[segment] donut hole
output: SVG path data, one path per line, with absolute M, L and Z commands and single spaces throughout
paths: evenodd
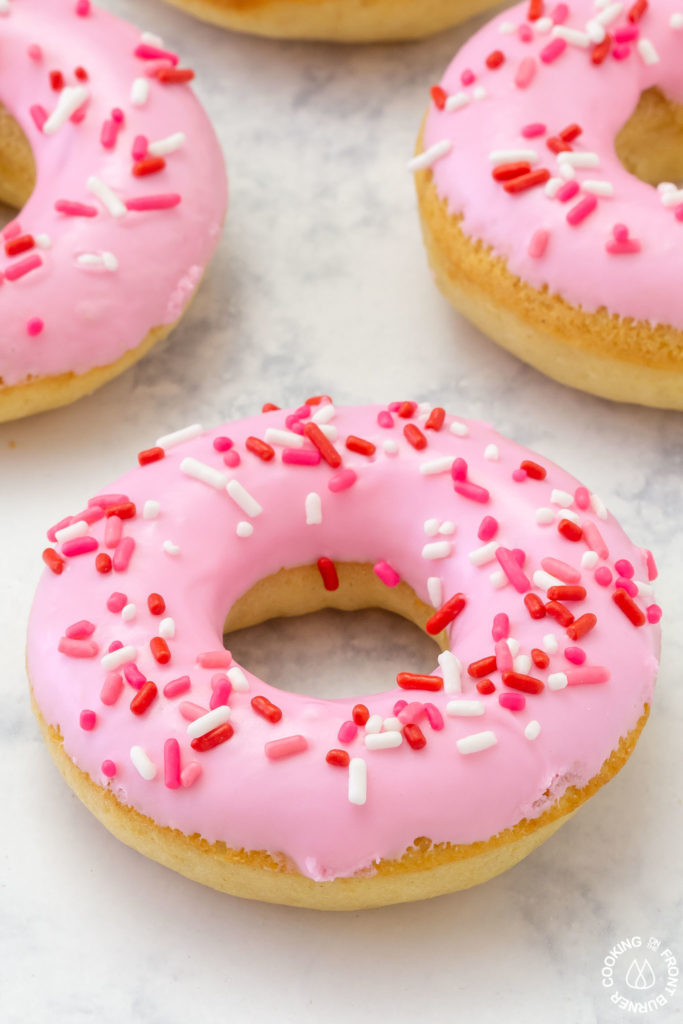
M 0 229 L 16 217 L 17 211 L 22 209 L 32 194 L 36 180 L 36 166 L 31 147 L 26 136 L 16 120 L 0 103 L 0 205 Z
M 283 570 L 259 581 L 232 606 L 224 626 L 224 643 L 238 663 L 276 688 L 309 696 L 330 699 L 368 695 L 394 688 L 398 671 L 432 673 L 439 652 L 447 645 L 447 636 L 429 637 L 423 627 L 435 609 L 421 601 L 405 581 L 390 589 L 378 580 L 369 564 L 335 563 L 340 583 L 338 590 L 326 591 L 316 565 Z
M 616 153 L 626 170 L 647 184 L 656 186 L 662 182 L 671 182 L 681 186 L 683 182 L 683 105 L 669 100 L 658 87 L 652 87 L 642 92 L 634 111 L 615 137 Z

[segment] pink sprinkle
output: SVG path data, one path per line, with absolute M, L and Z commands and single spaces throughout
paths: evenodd
M 218 436 L 213 441 L 213 449 L 221 453 L 228 451 L 233 447 L 234 443 L 231 439 L 225 436 Z
M 238 452 L 234 448 L 224 453 L 223 458 L 224 464 L 230 468 L 234 468 L 240 464 L 241 458 Z
M 103 509 L 97 506 L 93 506 L 79 512 L 73 516 L 72 521 L 73 522 L 83 521 L 89 524 L 91 524 L 103 518 L 105 514 Z
M 525 696 L 521 693 L 504 692 L 499 694 L 498 699 L 500 706 L 512 711 L 520 711 L 524 709 L 526 702 Z
M 412 724 L 417 722 L 426 716 L 425 704 L 415 701 L 409 703 L 403 708 L 398 717 L 402 724 Z
M 658 623 L 662 617 L 662 610 L 660 606 L 655 603 L 648 606 L 646 610 L 647 621 L 652 624 Z
M 65 541 L 61 546 L 61 550 L 64 555 L 69 557 L 73 557 L 84 554 L 97 549 L 99 545 L 95 537 L 88 536 L 84 536 Z
M 231 654 L 228 650 L 222 649 L 220 650 L 203 652 L 197 655 L 197 661 L 199 665 L 204 668 L 228 668 L 233 660 Z
M 34 337 L 42 333 L 44 326 L 44 321 L 38 317 L 32 317 L 27 322 L 26 329 L 29 336 Z
M 566 673 L 568 685 L 596 684 L 608 681 L 610 677 L 610 673 L 608 669 L 600 666 L 584 666 L 584 667 L 568 670 Z
M 377 416 L 377 421 L 379 426 L 386 429 L 394 427 L 394 421 L 393 417 L 389 411 L 385 410 L 381 410 Z
M 571 566 L 564 562 L 554 558 L 546 557 L 541 560 L 541 567 L 548 573 L 556 577 L 565 583 L 576 583 L 580 582 L 581 576 L 580 572 Z
M 615 563 L 614 568 L 619 575 L 627 579 L 632 579 L 636 573 L 633 565 L 628 559 L 618 559 Z
M 294 415 L 297 419 L 305 419 L 310 417 L 311 413 L 311 409 L 306 403 L 295 410 Z
M 680 204 L 675 207 L 674 212 L 675 216 L 678 221 L 683 221 L 683 204 Z
M 304 431 L 303 425 L 300 421 L 300 418 L 295 414 L 289 414 L 285 420 L 285 424 L 286 428 L 300 434 L 298 435 L 303 435 Z
M 535 76 L 537 67 L 535 59 L 531 56 L 523 58 L 516 70 L 514 81 L 516 86 L 521 89 L 527 88 L 531 83 Z
M 518 38 L 523 42 L 531 42 L 533 39 L 533 33 L 529 25 L 523 23 L 518 26 L 517 32 Z
M 131 198 L 124 201 L 127 209 L 134 211 L 146 211 L 171 209 L 180 204 L 182 198 L 180 194 L 174 193 L 147 196 Z
M 506 639 L 509 635 L 510 629 L 510 622 L 507 613 L 499 612 L 494 617 L 492 629 L 492 637 L 495 642 Z
M 100 136 L 101 145 L 106 149 L 113 149 L 115 145 L 118 133 L 118 125 L 112 120 L 105 120 L 102 125 Z
M 264 751 L 267 757 L 271 760 L 277 760 L 301 753 L 309 747 L 306 738 L 301 735 L 288 736 L 280 739 L 267 742 L 264 746 Z
M 352 720 L 348 720 L 343 722 L 338 732 L 338 740 L 343 743 L 351 743 L 356 736 L 358 731 L 358 726 Z
M 181 714 L 184 719 L 191 722 L 208 713 L 207 709 L 194 703 L 185 701 L 179 704 L 178 707 Z
M 146 678 L 134 662 L 130 662 L 125 665 L 122 670 L 126 680 L 135 690 L 140 690 L 146 682 Z
M 56 532 L 66 527 L 76 520 L 71 516 L 67 516 L 48 529 L 47 534 L 47 539 L 54 544 L 56 541 Z
M 179 788 L 181 783 L 180 766 L 180 749 L 178 741 L 174 738 L 168 738 L 164 744 L 164 778 L 165 786 L 170 789 L 175 789 Z
M 619 255 L 620 254 L 636 254 L 640 252 L 642 247 L 640 242 L 636 239 L 628 239 L 624 241 L 611 240 L 606 243 L 605 248 L 611 254 Z M 683 203 L 681 206 L 682 216 L 677 219 L 683 220 Z
M 70 657 L 77 658 L 91 658 L 96 656 L 99 650 L 98 644 L 92 640 L 61 637 L 58 644 L 58 651 Z
M 127 597 L 124 593 L 118 592 L 114 592 L 108 597 L 106 605 L 109 611 L 116 614 L 120 612 L 124 606 L 128 603 Z
M 497 519 L 493 516 L 487 515 L 482 520 L 478 529 L 478 538 L 484 542 L 490 541 L 497 533 L 499 526 Z
M 533 138 L 545 134 L 547 128 L 545 124 L 539 122 L 535 122 L 524 126 L 521 130 L 521 135 L 525 138 Z
M 531 237 L 528 247 L 528 253 L 531 258 L 537 259 L 542 257 L 546 251 L 550 236 L 550 233 L 545 229 L 537 229 Z
M 180 777 L 182 788 L 189 788 L 199 779 L 202 774 L 203 769 L 199 763 L 192 761 L 181 771 Z
M 624 241 L 628 240 L 629 234 L 629 230 L 627 226 L 623 224 L 619 223 L 614 225 L 612 230 L 614 238 L 618 241 Z
M 557 191 L 556 196 L 561 202 L 567 202 L 577 194 L 579 190 L 579 183 L 575 180 L 569 180 L 562 185 Z
M 185 675 L 168 682 L 164 687 L 163 692 L 164 696 L 168 698 L 173 698 L 179 696 L 188 691 L 191 687 L 191 681 L 189 676 Z
M 68 627 L 65 631 L 66 637 L 76 639 L 83 639 L 92 635 L 96 628 L 94 624 L 88 620 L 79 620 Z
M 637 39 L 639 37 L 640 31 L 637 25 L 629 24 L 614 29 L 613 36 L 617 43 L 623 43 L 630 42 Z
M 121 649 L 123 647 L 123 643 L 118 640 L 114 640 L 109 644 L 108 651 L 111 652 Z
M 611 53 L 612 57 L 616 60 L 621 60 L 625 59 L 630 55 L 631 49 L 627 44 L 620 44 L 613 47 Z
M 609 557 L 609 551 L 603 538 L 598 528 L 592 520 L 586 520 L 581 523 L 583 531 L 583 537 L 589 548 L 597 553 L 600 558 L 605 559 Z
M 60 213 L 71 216 L 96 217 L 98 212 L 96 207 L 78 202 L 74 202 L 69 200 L 59 200 L 55 202 L 55 210 Z
M 569 210 L 566 216 L 567 222 L 572 226 L 576 226 L 582 222 L 588 215 L 594 211 L 597 205 L 597 197 L 594 195 L 588 195 L 583 198 L 573 207 Z
M 644 549 L 644 554 L 647 562 L 648 578 L 650 582 L 656 579 L 658 575 L 658 571 L 654 557 L 651 551 L 647 549 Z
M 523 568 L 526 560 L 526 553 L 521 549 L 516 548 L 512 550 L 512 554 L 515 559 L 520 567 Z
M 24 259 L 11 264 L 5 269 L 4 274 L 5 278 L 9 281 L 16 281 L 32 271 L 41 267 L 43 262 L 41 257 L 36 254 L 32 254 Z
M 554 24 L 564 24 L 569 14 L 569 6 L 565 3 L 558 3 L 551 13 L 550 16 Z
M 595 581 L 601 586 L 606 587 L 611 583 L 613 577 L 611 571 L 606 566 L 602 566 L 597 568 L 594 574 Z
M 495 644 L 496 668 L 498 672 L 513 671 L 513 658 L 508 644 L 505 639 L 498 639 Z
M 123 678 L 120 672 L 110 672 L 106 675 L 105 680 L 100 692 L 100 699 L 102 703 L 108 706 L 114 705 L 118 699 L 123 689 Z
M 282 462 L 286 464 L 297 465 L 319 465 L 321 457 L 320 452 L 314 448 L 312 449 L 285 449 L 282 453 Z
M 526 481 L 527 477 L 527 472 L 523 468 L 519 467 L 511 473 L 512 479 L 516 482 L 521 482 Z
M 495 553 L 497 559 L 503 571 L 518 593 L 525 593 L 529 591 L 531 587 L 530 581 L 520 566 L 512 551 L 503 547 L 498 547 Z
M 90 12 L 90 0 L 77 0 L 75 7 L 75 12 L 77 16 L 82 17 L 87 16 Z
M 123 521 L 119 516 L 113 515 L 107 518 L 105 526 L 104 542 L 106 547 L 111 549 L 116 548 L 122 536 L 123 526 Z
M 30 59 L 36 61 L 41 61 L 43 54 L 42 48 L 38 44 L 32 43 L 27 48 L 27 53 Z
M 29 108 L 29 112 L 39 132 L 42 132 L 43 127 L 48 118 L 48 114 L 44 107 L 38 104 L 34 104 Z
M 22 234 L 22 230 L 20 222 L 17 220 L 13 220 L 5 226 L 5 227 L 2 231 L 2 237 L 7 240 L 10 240 L 17 237 Z
M 148 140 L 146 136 L 142 135 L 137 135 L 134 139 L 131 152 L 132 159 L 137 162 L 145 158 L 148 151 Z
M 400 713 L 407 705 L 407 701 L 402 699 L 395 702 L 393 709 L 393 714 L 397 717 Z
M 549 64 L 556 60 L 566 49 L 567 43 L 565 39 L 558 37 L 551 40 L 541 51 L 539 56 L 542 62 Z
M 128 496 L 123 494 L 102 494 L 88 500 L 88 507 L 97 506 L 105 509 L 120 504 L 126 504 L 129 500 Z
M 471 69 L 467 68 L 462 71 L 461 74 L 460 79 L 463 86 L 468 86 L 472 84 L 475 80 L 475 75 Z
M 101 770 L 104 776 L 108 778 L 113 778 L 116 774 L 116 765 L 112 760 L 107 759 L 102 762 L 101 766 Z
M 489 491 L 485 488 L 467 481 L 455 481 L 454 486 L 455 492 L 464 497 L 480 503 L 487 503 L 490 498 Z
M 73 123 L 77 124 L 83 121 L 85 117 L 89 100 L 86 100 L 84 104 L 75 111 L 71 116 L 69 120 Z
M 454 460 L 451 467 L 451 476 L 454 481 L 466 481 L 468 469 L 467 463 L 464 459 L 459 457 Z
M 615 586 L 616 588 L 625 590 L 633 599 L 638 595 L 638 588 L 631 580 L 623 577 L 618 577 L 615 582 Z
M 565 649 L 564 654 L 567 659 L 574 664 L 581 665 L 586 661 L 586 653 L 581 647 L 571 646 Z
M 227 705 L 230 694 L 232 690 L 232 685 L 228 677 L 220 673 L 218 673 L 211 678 L 212 694 L 209 706 L 212 709 L 221 706 Z
M 431 727 L 434 731 L 441 731 L 444 727 L 444 719 L 439 709 L 432 703 L 426 703 L 424 706 L 425 713 L 428 721 Z
M 131 537 L 124 537 L 119 543 L 114 551 L 113 558 L 113 567 L 116 572 L 124 572 L 128 567 L 137 542 Z
M 79 723 L 81 728 L 86 731 L 90 731 L 95 728 L 97 717 L 94 711 L 89 709 L 83 709 L 80 713 Z
M 334 494 L 345 490 L 353 486 L 357 479 L 357 475 L 355 471 L 351 469 L 341 469 L 332 475 L 328 480 L 328 487 Z
M 179 62 L 179 56 L 173 52 L 145 43 L 140 43 L 134 51 L 134 56 L 144 60 L 154 60 L 161 59 L 169 61 L 175 67 Z
M 379 579 L 388 587 L 395 587 L 400 581 L 400 576 L 386 561 L 379 561 L 374 565 L 373 570 Z
M 576 488 L 574 495 L 575 503 L 578 509 L 585 510 L 589 508 L 590 504 L 590 494 L 587 488 L 583 486 L 580 486 Z

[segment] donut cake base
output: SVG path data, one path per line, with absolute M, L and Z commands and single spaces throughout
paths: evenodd
M 59 729 L 48 724 L 32 698 L 32 706 L 46 744 L 62 776 L 85 805 L 111 833 L 128 846 L 191 879 L 225 893 L 263 901 L 322 910 L 358 910 L 437 896 L 475 886 L 509 869 L 549 838 L 578 808 L 623 767 L 632 752 L 650 711 L 646 703 L 636 724 L 604 761 L 600 771 L 583 787 L 568 786 L 561 797 L 536 818 L 523 820 L 485 841 L 459 845 L 434 842 L 428 837 L 416 837 L 413 846 L 398 859 L 381 859 L 371 872 L 319 882 L 303 876 L 276 851 L 237 850 L 162 825 L 119 801 L 113 792 L 96 784 L 65 753 Z M 283 570 L 258 582 L 233 606 L 226 621 L 226 629 L 244 628 L 277 616 L 297 616 L 325 607 L 347 610 L 378 606 L 397 613 L 423 627 L 432 610 L 417 598 L 413 590 L 405 582 L 390 590 L 379 583 L 370 566 L 354 563 L 336 563 L 340 584 L 338 591 L 324 591 L 315 565 Z

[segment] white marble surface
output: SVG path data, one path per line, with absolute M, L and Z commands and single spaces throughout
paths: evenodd
M 272 43 L 222 34 L 152 0 L 109 0 L 106 6 L 159 32 L 201 71 L 198 88 L 218 127 L 231 172 L 231 207 L 221 248 L 194 306 L 170 340 L 107 388 L 69 408 L 0 427 L 0 518 L 3 539 L 0 599 L 0 723 L 4 824 L 0 856 L 0 1020 L 11 1022 L 179 1022 L 193 1019 L 243 1021 L 510 1021 L 549 1020 L 570 1024 L 628 1020 L 633 1015 L 613 1009 L 599 979 L 602 960 L 614 942 L 634 934 L 657 936 L 683 959 L 682 790 L 681 598 L 683 481 L 681 416 L 606 403 L 555 385 L 499 350 L 450 310 L 432 286 L 422 251 L 411 181 L 405 169 L 430 85 L 472 25 L 418 45 L 345 49 Z M 266 400 L 292 405 L 316 391 L 331 391 L 339 403 L 412 397 L 442 403 L 459 414 L 484 418 L 575 472 L 601 493 L 637 542 L 654 548 L 662 571 L 657 594 L 665 610 L 662 670 L 651 720 L 632 760 L 558 835 L 514 870 L 478 889 L 420 904 L 336 917 L 256 904 L 214 894 L 144 859 L 110 837 L 67 789 L 48 758 L 29 710 L 23 659 L 24 632 L 46 526 L 131 465 L 137 450 L 170 428 L 198 420 L 211 424 L 256 410 Z M 287 643 L 283 683 L 318 671 L 323 650 L 331 651 L 328 693 L 351 652 L 371 680 L 386 679 L 392 645 L 415 643 L 413 631 L 378 612 L 346 621 L 332 614 L 250 643 L 261 666 L 275 674 L 277 645 Z M 649 1017 L 672 1021 L 683 1003 L 678 999 Z

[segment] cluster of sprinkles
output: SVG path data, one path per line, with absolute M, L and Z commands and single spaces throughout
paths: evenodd
M 139 74 L 132 82 L 129 96 L 115 96 L 108 116 L 98 128 L 103 152 L 130 146 L 131 187 L 120 194 L 104 182 L 95 167 L 86 172 L 79 196 L 56 197 L 53 208 L 63 217 L 99 219 L 103 217 L 123 218 L 132 212 L 145 214 L 171 210 L 182 202 L 182 195 L 174 190 L 136 194 L 135 180 L 157 175 L 167 168 L 172 178 L 172 154 L 186 144 L 183 132 L 176 132 L 166 138 L 150 139 L 141 134 L 133 134 L 129 126 L 130 108 L 146 107 L 152 90 L 189 82 L 195 77 L 192 69 L 179 67 L 179 55 L 165 49 L 162 40 L 149 33 L 142 33 L 132 55 L 139 61 Z M 48 140 L 59 135 L 67 124 L 90 125 L 93 99 L 100 98 L 85 62 L 72 68 L 53 67 L 49 44 L 41 45 L 36 42 L 26 48 L 26 58 L 41 74 L 54 100 L 31 103 L 28 112 L 37 132 Z M 0 269 L 0 282 L 15 283 L 37 271 L 48 272 L 52 258 L 70 258 L 85 272 L 115 273 L 119 267 L 119 256 L 109 251 L 77 251 L 65 254 L 60 249 L 63 240 L 54 240 L 45 232 L 14 220 L 0 233 L 7 262 Z M 26 320 L 26 335 L 35 339 L 49 327 L 49 317 L 40 312 Z M 76 19 L 96 17 L 98 13 L 87 0 L 78 0 L 71 7 Z M 0 16 L 11 17 L 14 12 L 9 0 L 0 0 Z M 162 176 L 165 188 L 167 176 Z
M 657 14 L 647 0 L 625 3 L 620 0 L 594 0 L 595 13 L 586 23 L 573 24 L 570 6 L 563 2 L 548 5 L 546 0 L 529 0 L 524 19 L 519 23 L 504 19 L 498 23 L 501 36 L 515 36 L 531 50 L 516 66 L 511 87 L 526 91 L 534 82 L 547 89 L 544 68 L 560 60 L 572 49 L 585 52 L 587 65 L 600 68 L 607 60 L 621 62 L 626 69 L 634 59 L 645 65 L 657 65 L 661 59 L 647 33 L 649 20 Z M 587 145 L 581 124 L 547 125 L 539 121 L 519 126 L 517 139 L 512 129 L 509 146 L 489 152 L 490 174 L 511 198 L 540 188 L 548 199 L 566 205 L 565 223 L 577 230 L 603 202 L 616 195 L 613 183 L 600 176 L 600 156 Z M 461 74 L 462 89 L 449 95 L 440 84 L 431 87 L 431 99 L 438 111 L 455 112 L 469 105 L 473 99 L 484 99 L 490 94 L 483 84 L 467 91 L 482 76 L 494 75 L 508 61 L 503 47 L 488 54 L 481 69 L 465 69 Z M 632 237 L 628 225 L 615 222 L 609 236 L 601 241 L 607 254 L 617 256 L 638 254 L 642 248 L 642 240 Z M 445 137 L 411 159 L 407 167 L 412 171 L 429 168 L 452 151 L 455 142 Z M 657 186 L 662 205 L 672 210 L 676 219 L 683 222 L 683 189 L 668 181 Z M 551 232 L 541 224 L 532 231 L 527 243 L 527 254 L 533 259 L 542 259 L 551 241 Z M 683 29 L 683 12 L 671 14 L 668 25 L 671 32 L 680 33 Z
M 303 474 L 321 466 L 298 514 L 301 529 L 319 531 L 324 515 L 370 472 L 376 460 L 410 456 L 417 486 L 428 490 L 434 476 L 447 479 L 452 496 L 452 519 L 431 516 L 424 521 L 425 584 L 434 610 L 426 625 L 427 634 L 446 639 L 433 674 L 400 671 L 395 682 L 400 692 L 388 716 L 379 712 L 372 697 L 353 706 L 327 737 L 303 735 L 290 725 L 286 711 L 262 692 L 260 681 L 243 670 L 225 648 L 196 651 L 191 673 L 173 674 L 177 610 L 159 586 L 133 593 L 126 579 L 140 544 L 155 545 L 181 566 L 182 550 L 166 533 L 163 503 L 150 498 L 140 508 L 126 493 L 97 494 L 83 510 L 51 526 L 42 559 L 55 576 L 67 575 L 72 562 L 90 561 L 93 573 L 112 578 L 112 588 L 103 607 L 91 608 L 90 617 L 65 623 L 57 646 L 60 657 L 97 661 L 91 704 L 79 711 L 79 728 L 92 734 L 111 707 L 126 701 L 133 718 L 141 720 L 140 739 L 129 749 L 129 762 L 143 779 L 181 790 L 200 781 L 209 752 L 229 742 L 238 746 L 245 716 L 256 716 L 273 735 L 263 742 L 263 757 L 277 766 L 305 754 L 347 774 L 347 801 L 360 807 L 367 801 L 374 757 L 412 756 L 449 734 L 460 756 L 482 755 L 499 742 L 489 716 L 494 704 L 510 715 L 521 738 L 533 742 L 541 733 L 542 706 L 535 702 L 574 687 L 606 685 L 610 679 L 610 669 L 590 658 L 590 634 L 602 628 L 590 595 L 605 588 L 630 629 L 658 623 L 662 613 L 651 597 L 656 570 L 651 554 L 645 551 L 648 580 L 636 579 L 636 566 L 619 552 L 609 552 L 599 524 L 609 517 L 601 499 L 581 485 L 571 492 L 555 487 L 545 466 L 528 458 L 504 468 L 498 444 L 488 443 L 482 456 L 517 486 L 531 489 L 539 504 L 526 529 L 542 539 L 546 530 L 557 536 L 539 559 L 510 543 L 504 508 L 470 469 L 472 443 L 468 426 L 439 408 L 401 400 L 380 409 L 372 437 L 340 433 L 334 404 L 328 395 L 315 395 L 292 413 L 283 414 L 271 402 L 263 407 L 263 431 L 240 442 L 222 434 L 205 439 L 203 457 L 183 454 L 182 445 L 204 439 L 199 423 L 160 437 L 137 455 L 141 473 L 168 459 L 188 487 L 203 487 L 224 496 L 227 520 L 232 512 L 237 543 L 252 544 L 264 506 L 238 479 L 240 466 L 250 460 L 264 465 L 264 471 Z M 463 554 L 477 573 L 489 574 L 491 638 L 466 664 L 457 655 L 472 609 L 466 586 L 450 595 L 434 567 L 453 556 L 462 504 L 480 514 L 475 544 Z M 144 720 L 164 704 L 176 708 L 177 724 L 158 751 L 144 745 Z M 332 592 L 341 586 L 336 562 L 322 549 L 316 563 L 323 587 Z M 390 589 L 401 583 L 400 571 L 379 553 L 372 571 Z M 118 622 L 142 624 L 148 636 L 146 649 L 124 642 Z M 110 755 L 101 764 L 102 777 L 108 782 L 130 769 Z M 524 650 L 516 635 L 521 621 L 538 630 L 536 645 Z M 432 455 L 429 450 L 436 435 L 446 436 L 452 453 Z M 506 588 L 516 610 L 512 615 L 496 607 L 497 594 Z

